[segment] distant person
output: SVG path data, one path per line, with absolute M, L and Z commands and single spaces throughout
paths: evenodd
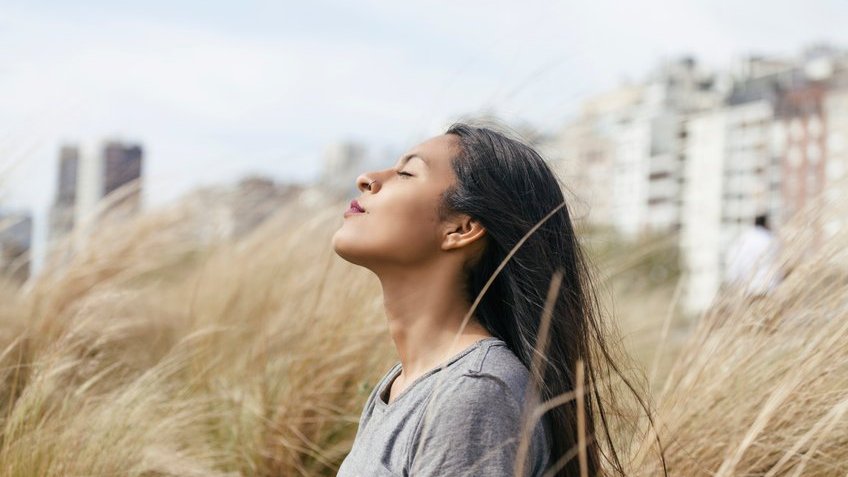
M 781 280 L 777 264 L 778 242 L 770 228 L 768 215 L 764 213 L 756 216 L 754 226 L 744 231 L 732 242 L 727 251 L 727 264 L 724 279 L 726 285 L 732 287 L 744 287 L 744 293 L 750 297 L 762 297 L 770 294 Z
M 618 457 L 623 452 L 612 439 L 610 402 L 600 399 L 598 387 L 608 385 L 610 367 L 629 369 L 630 365 L 615 367 L 594 295 L 594 286 L 558 180 L 546 162 L 531 146 L 494 130 L 460 123 L 416 146 L 389 167 L 366 172 L 355 178 L 360 194 L 351 204 L 331 241 L 335 252 L 345 260 L 371 270 L 380 281 L 389 332 L 400 358 L 374 386 L 362 410 L 353 444 L 338 472 L 339 477 L 402 476 L 427 477 L 463 475 L 497 477 L 606 475 L 610 477 L 625 474 Z M 540 353 L 534 350 L 550 284 L 555 285 L 545 359 L 546 369 L 535 400 L 525 396 L 532 383 L 530 370 Z M 575 399 L 567 399 L 542 415 L 540 420 L 524 423 L 522 412 L 544 401 L 576 391 L 579 361 L 584 363 L 585 408 L 581 411 Z M 577 456 L 579 414 L 585 415 L 585 455 Z M 490 277 L 495 277 L 476 309 L 471 307 Z M 519 438 L 528 428 L 529 446 L 519 453 Z M 515 246 L 515 254 L 500 271 L 499 266 Z M 525 456 L 523 468 L 515 469 L 519 454 Z

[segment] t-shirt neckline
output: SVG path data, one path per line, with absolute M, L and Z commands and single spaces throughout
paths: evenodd
M 390 403 L 386 403 L 383 398 L 383 395 L 402 370 L 402 363 L 397 362 L 390 372 L 386 380 L 384 380 L 376 395 L 377 405 L 383 409 L 392 407 L 422 380 L 442 369 L 441 365 L 437 366 L 418 377 L 408 386 Z M 484 343 L 491 341 L 503 341 L 497 337 L 488 337 L 477 341 L 448 359 L 443 367 L 446 368 Z

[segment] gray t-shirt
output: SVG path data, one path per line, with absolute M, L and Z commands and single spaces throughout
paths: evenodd
M 522 406 L 529 377 L 529 371 L 501 339 L 490 337 L 479 341 L 449 359 L 443 369 L 436 367 L 416 379 L 390 403 L 386 403 L 390 385 L 401 372 L 401 362 L 396 363 L 381 379 L 372 391 L 363 409 L 352 448 L 340 467 L 337 477 L 388 477 L 471 476 L 514 477 L 513 470 L 521 433 Z M 549 457 L 551 443 L 548 416 L 536 422 L 525 462 L 531 476 L 540 476 L 550 464 Z

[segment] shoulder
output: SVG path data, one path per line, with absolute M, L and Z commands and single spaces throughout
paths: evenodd
M 463 376 L 470 378 L 478 378 L 478 386 L 486 387 L 485 382 L 496 382 L 508 396 L 517 403 L 523 402 L 530 375 L 529 371 L 510 348 L 501 339 L 482 346 L 475 358 L 467 363 Z
M 451 433 L 460 438 L 469 438 L 480 433 L 495 434 L 501 437 L 518 436 L 522 425 L 526 390 L 530 375 L 527 369 L 502 340 L 486 342 L 451 373 L 437 377 L 416 429 L 418 435 Z
M 503 475 L 492 473 L 496 469 L 512 469 L 509 461 L 515 454 L 521 431 L 520 410 L 516 402 L 507 394 L 503 381 L 487 376 L 473 376 L 462 374 L 436 386 L 419 419 L 413 438 L 409 443 L 407 464 L 412 475 L 459 475 L 468 473 L 471 468 L 477 469 L 469 475 Z
M 506 475 L 507 470 L 511 471 L 519 444 L 523 438 L 532 440 L 530 459 L 534 469 L 541 468 L 547 457 L 548 448 L 542 428 L 536 425 L 531 437 L 524 428 L 525 423 L 524 392 L 529 372 L 507 347 L 495 344 L 475 351 L 480 354 L 465 362 L 459 372 L 450 376 L 446 374 L 442 382 L 436 384 L 416 427 L 409 449 L 409 467 L 417 470 L 419 475 L 447 475 L 460 474 L 473 469 L 472 475 Z
M 443 417 L 447 416 L 451 419 L 457 417 L 466 420 L 475 415 L 484 412 L 490 416 L 497 411 L 508 411 L 513 414 L 520 410 L 519 401 L 513 393 L 506 381 L 499 376 L 487 373 L 471 373 L 467 372 L 450 378 L 448 377 L 441 383 L 436 384 L 426 406 L 433 409 L 427 412 L 437 413 Z

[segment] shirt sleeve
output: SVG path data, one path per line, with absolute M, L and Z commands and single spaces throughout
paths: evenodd
M 472 376 L 464 375 L 451 383 L 444 383 L 441 390 L 430 400 L 412 440 L 409 451 L 411 458 L 409 475 L 417 477 L 454 476 L 471 476 L 514 477 L 514 467 L 521 434 L 521 408 L 503 381 L 493 375 L 481 374 Z M 535 432 L 525 459 L 525 469 L 534 469 L 531 473 L 521 475 L 536 475 L 545 467 L 547 448 L 541 443 L 539 432 Z

